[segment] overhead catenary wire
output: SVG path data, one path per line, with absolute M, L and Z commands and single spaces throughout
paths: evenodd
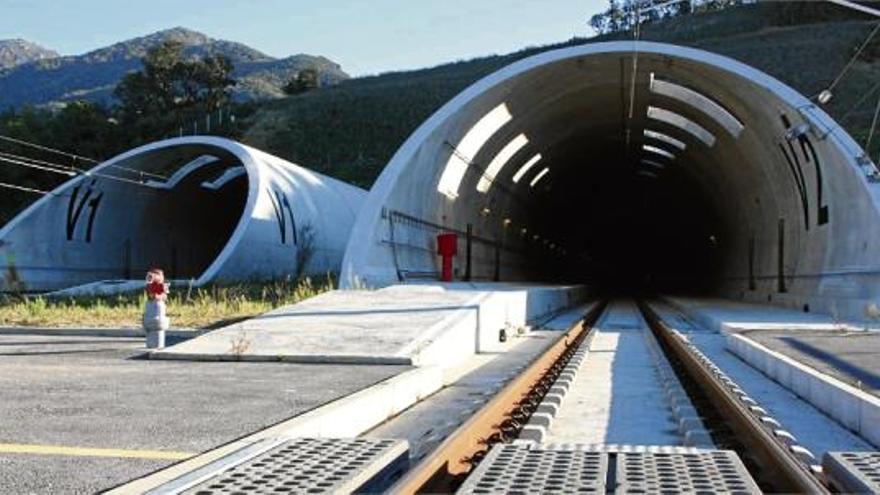
M 875 26 L 844 67 L 831 83 L 825 90 L 830 92 L 835 88 L 853 65 L 858 58 L 880 28 L 880 21 L 878 21 Z
M 78 175 L 73 171 L 60 170 L 56 168 L 46 166 L 0 156 L 0 162 L 11 164 L 43 171 L 65 175 L 71 177 Z
M 0 134 L 0 140 L 19 145 L 47 152 L 81 161 L 97 164 L 101 163 L 98 160 L 91 158 L 35 143 L 6 135 Z M 159 174 L 138 170 L 114 164 L 110 164 L 108 167 L 133 173 L 142 176 L 146 176 L 163 180 L 167 180 L 166 176 Z
M 0 157 L 16 160 L 24 161 L 30 163 L 44 166 L 68 172 L 76 173 L 77 169 L 69 166 L 32 158 L 30 157 L 0 151 Z
M 107 174 L 71 167 L 67 169 L 63 169 L 65 166 L 58 164 L 51 164 L 51 162 L 42 162 L 43 164 L 29 162 L 24 160 L 8 158 L 4 156 L 0 155 L 0 162 L 31 168 L 53 173 L 64 175 L 71 177 L 78 176 L 101 178 L 143 187 L 151 187 L 143 182 Z M 45 166 L 48 163 L 55 166 Z
M 20 191 L 32 193 L 44 195 L 48 194 L 52 194 L 51 192 L 39 189 L 2 182 L 0 182 L 0 188 L 3 188 Z
M 0 134 L 0 140 L 14 143 L 19 145 L 33 148 L 52 153 L 98 164 L 99 161 L 91 158 L 60 150 L 46 146 L 5 135 Z
M 877 105 L 876 106 L 873 117 L 872 122 L 866 142 L 865 147 L 865 152 L 870 154 L 870 148 L 875 131 L 877 126 L 878 120 L 878 116 L 880 116 L 880 97 L 878 97 Z

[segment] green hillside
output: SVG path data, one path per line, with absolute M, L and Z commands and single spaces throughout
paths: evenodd
M 259 148 L 316 170 L 368 188 L 398 147 L 416 127 L 453 96 L 478 79 L 518 59 L 549 49 L 591 42 L 630 38 L 632 33 L 618 33 L 587 39 L 575 39 L 557 45 L 526 49 L 516 53 L 448 64 L 428 69 L 353 79 L 336 86 L 268 103 L 251 117 L 244 141 Z M 870 21 L 858 19 L 816 22 L 815 16 L 781 15 L 778 6 L 758 3 L 717 12 L 678 17 L 642 27 L 641 39 L 687 45 L 732 57 L 773 75 L 808 96 L 818 93 L 836 77 L 874 26 Z M 880 59 L 857 61 L 834 91 L 835 97 L 826 110 L 846 127 L 860 143 L 864 143 L 877 99 L 876 93 L 856 107 L 859 98 L 880 80 Z

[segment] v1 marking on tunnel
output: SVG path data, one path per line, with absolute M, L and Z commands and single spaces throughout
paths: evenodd
M 194 456 L 194 453 L 170 451 L 127 449 L 99 448 L 76 447 L 51 445 L 0 443 L 0 454 L 24 454 L 47 455 L 78 456 L 146 459 L 163 460 L 183 460 Z

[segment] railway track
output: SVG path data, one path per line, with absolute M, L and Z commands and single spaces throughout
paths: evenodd
M 792 435 L 683 335 L 663 321 L 647 302 L 638 302 L 638 319 L 622 304 L 600 305 L 453 433 L 440 446 L 411 469 L 389 489 L 394 493 L 479 493 L 485 491 L 526 491 L 574 488 L 581 484 L 595 492 L 624 492 L 652 488 L 685 491 L 697 489 L 761 492 L 829 493 L 820 467 L 810 452 L 799 445 Z M 591 391 L 575 389 L 596 386 L 585 363 L 601 363 L 603 358 L 614 364 L 617 374 L 627 370 L 640 383 L 657 379 L 668 411 L 655 411 L 659 430 L 668 412 L 679 429 L 680 444 L 642 445 L 629 440 L 625 445 L 582 441 L 559 443 L 566 438 L 552 422 L 589 406 Z M 628 356 L 634 361 L 641 355 L 654 355 L 651 367 L 626 362 Z M 601 338 L 619 348 L 603 349 L 598 339 L 590 355 L 590 341 Z M 643 415 L 646 411 L 612 409 L 608 414 Z M 651 390 L 644 390 L 638 400 L 650 400 Z M 577 397 L 576 402 L 565 404 L 569 397 Z M 641 340 L 649 353 L 641 352 Z
M 758 388 L 718 344 L 719 335 L 695 326 L 661 303 L 623 300 L 584 306 L 548 321 L 513 348 L 446 388 L 357 439 L 271 437 L 216 462 L 222 466 L 195 472 L 150 493 L 211 495 L 239 491 L 259 493 L 293 492 L 326 493 L 585 493 L 789 493 L 874 492 L 880 455 L 857 446 L 834 453 L 825 443 L 827 476 L 812 453 L 768 409 L 783 413 L 809 441 L 816 437 L 803 427 L 840 428 L 822 416 L 820 424 L 788 410 L 810 407 L 789 397 L 781 410 L 777 398 L 790 392 L 767 386 L 765 377 Z M 762 407 L 760 398 L 775 406 Z

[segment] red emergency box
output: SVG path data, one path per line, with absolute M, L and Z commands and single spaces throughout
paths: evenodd
M 453 275 L 453 258 L 457 253 L 457 234 L 453 233 L 443 233 L 437 235 L 438 254 L 440 254 L 442 258 L 442 264 L 441 281 L 448 282 L 452 281 Z

